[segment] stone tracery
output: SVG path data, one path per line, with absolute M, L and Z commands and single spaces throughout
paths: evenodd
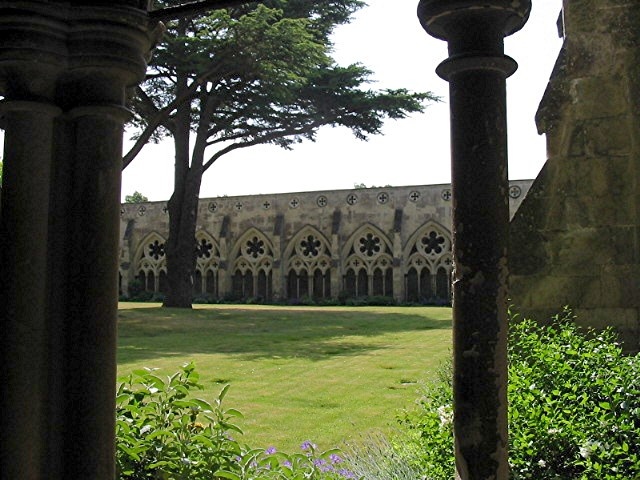
M 392 242 L 377 228 L 371 224 L 360 227 L 350 238 L 345 245 L 344 265 L 343 270 L 344 274 L 343 283 L 344 290 L 348 296 L 357 297 L 372 295 L 393 296 L 393 263 Z
M 232 296 L 240 299 L 257 298 L 270 302 L 272 296 L 272 283 L 274 256 L 272 244 L 264 233 L 255 228 L 251 228 L 238 239 L 231 258 L 233 262 L 232 289 Z
M 452 268 L 451 239 L 447 229 L 432 221 L 424 225 L 414 233 L 407 243 L 405 250 L 406 265 L 405 270 L 405 295 L 407 301 L 423 303 L 448 303 L 451 295 L 450 279 Z
M 318 299 L 330 298 L 331 294 L 331 262 L 329 242 L 317 229 L 307 226 L 294 236 L 285 254 L 287 261 L 286 273 L 287 277 L 287 298 L 292 299 L 300 299 L 306 297 Z
M 135 270 L 137 279 L 141 282 L 144 290 L 157 293 L 163 291 L 166 278 L 167 266 L 166 268 L 165 239 L 156 232 L 152 232 L 142 241 L 135 258 Z
M 194 276 L 194 294 L 206 294 L 217 298 L 219 295 L 219 281 L 220 251 L 218 243 L 205 230 L 201 230 L 196 233 L 196 270 Z

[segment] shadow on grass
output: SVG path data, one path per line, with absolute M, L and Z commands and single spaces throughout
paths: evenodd
M 176 356 L 181 357 L 196 354 L 219 354 L 234 355 L 247 360 L 269 358 L 305 358 L 315 361 L 338 355 L 358 355 L 367 351 L 385 348 L 390 341 L 378 337 L 406 332 L 432 330 L 451 330 L 451 309 L 416 309 L 408 308 L 400 313 L 398 309 L 388 310 L 382 308 L 373 310 L 349 309 L 340 310 L 316 309 L 305 310 L 295 309 L 244 309 L 240 306 L 236 308 L 219 308 L 187 310 L 159 308 L 124 309 L 119 311 L 118 362 L 135 362 L 151 358 Z

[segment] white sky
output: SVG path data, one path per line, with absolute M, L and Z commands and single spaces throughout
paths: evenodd
M 222 157 L 204 174 L 200 197 L 208 197 L 354 188 L 354 184 L 395 186 L 446 183 L 450 181 L 448 85 L 434 73 L 436 66 L 447 57 L 446 42 L 432 38 L 422 29 L 416 16 L 417 0 L 367 0 L 369 5 L 358 12 L 351 24 L 341 27 L 334 36 L 335 58 L 339 64 L 362 63 L 375 73 L 372 88 L 407 88 L 414 91 L 431 91 L 442 98 L 442 102 L 428 107 L 425 112 L 403 120 L 388 121 L 383 129 L 384 135 L 371 137 L 367 143 L 355 139 L 347 128 L 327 128 L 320 129 L 316 143 L 306 142 L 289 151 L 273 146 L 256 146 L 238 150 Z M 509 144 L 509 178 L 514 179 L 535 178 L 546 158 L 545 139 L 537 134 L 534 117 L 562 42 L 557 35 L 556 22 L 562 0 L 533 0 L 533 10 L 529 21 L 521 31 L 506 39 L 505 51 L 521 65 L 517 72 L 507 80 Z M 122 197 L 137 190 L 153 201 L 169 199 L 173 188 L 173 145 L 169 141 L 158 145 L 147 145 L 123 174 Z

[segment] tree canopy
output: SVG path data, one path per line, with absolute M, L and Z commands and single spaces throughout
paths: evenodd
M 137 191 L 136 191 L 131 195 L 126 195 L 125 198 L 125 203 L 141 203 L 148 202 L 148 198 L 141 193 Z
M 352 13 L 365 4 L 357 0 L 312 1 L 308 0 L 269 0 L 260 4 L 213 11 L 207 15 L 185 18 L 168 24 L 164 41 L 156 49 L 146 81 L 138 88 L 133 107 L 139 132 L 136 144 L 125 157 L 126 167 L 148 140 L 159 140 L 175 133 L 179 105 L 190 104 L 189 128 L 208 151 L 202 169 L 207 170 L 217 159 L 233 150 L 259 144 L 274 144 L 287 149 L 306 139 L 313 141 L 320 126 L 327 125 L 349 127 L 356 137 L 362 140 L 379 133 L 385 118 L 404 118 L 408 113 L 421 111 L 425 100 L 436 99 L 429 93 L 412 93 L 404 89 L 372 90 L 365 88 L 371 79 L 371 72 L 361 64 L 338 66 L 332 58 L 330 36 L 335 26 L 348 22 Z

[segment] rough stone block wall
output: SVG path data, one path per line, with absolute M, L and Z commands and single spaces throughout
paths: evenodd
M 565 305 L 571 306 L 583 324 L 599 328 L 610 325 L 618 329 L 628 350 L 639 350 L 640 268 L 639 235 L 640 109 L 640 3 L 636 0 L 565 0 L 563 13 L 565 40 L 537 115 L 538 130 L 547 136 L 548 160 L 511 224 L 511 293 L 513 301 L 523 313 L 543 321 Z

